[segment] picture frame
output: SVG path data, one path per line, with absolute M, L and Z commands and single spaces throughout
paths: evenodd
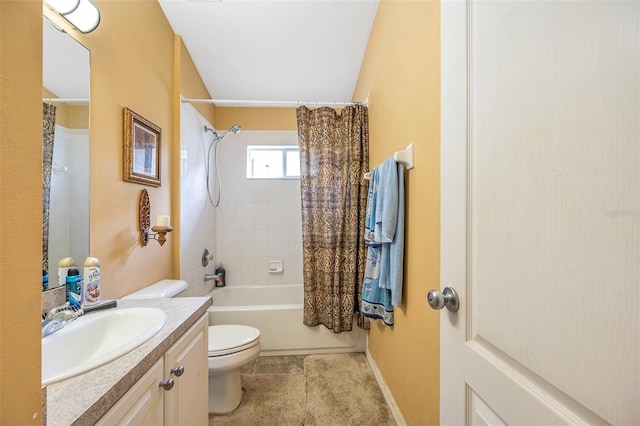
M 124 181 L 137 183 L 150 186 L 157 187 L 161 187 L 161 176 L 160 172 L 161 158 L 161 128 L 151 122 L 125 106 L 124 111 Z

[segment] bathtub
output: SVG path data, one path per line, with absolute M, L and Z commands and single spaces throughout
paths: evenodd
M 366 333 L 354 324 L 352 331 L 336 334 L 322 325 L 310 327 L 303 324 L 303 285 L 279 285 L 239 286 L 233 285 L 222 288 L 216 288 L 208 294 L 213 299 L 213 306 L 209 308 L 209 324 L 237 324 L 253 326 L 259 329 L 261 333 L 262 356 L 277 355 L 295 355 L 323 353 L 365 352 Z

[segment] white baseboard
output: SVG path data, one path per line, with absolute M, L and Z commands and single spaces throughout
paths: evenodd
M 378 383 L 381 390 L 388 406 L 395 421 L 398 426 L 406 426 L 407 424 L 398 406 L 377 365 L 371 355 L 367 346 L 367 350 L 365 352 L 366 358 Z

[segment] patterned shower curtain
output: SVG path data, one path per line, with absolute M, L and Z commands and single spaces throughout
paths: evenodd
M 361 290 L 366 260 L 366 251 L 364 243 L 364 223 L 366 207 L 367 185 L 362 176 L 368 169 L 368 121 L 367 108 L 361 105 L 345 107 L 340 114 L 328 107 L 311 110 L 303 106 L 297 109 L 297 119 L 300 148 L 303 242 L 304 294 L 304 325 L 315 326 L 321 324 L 337 333 L 351 330 L 355 314 L 360 328 L 369 329 L 369 319 L 360 315 Z
M 42 150 L 43 164 L 42 168 L 43 202 L 43 231 L 42 252 L 42 268 L 49 269 L 48 259 L 49 221 L 50 199 L 50 193 L 52 169 L 53 152 L 54 142 L 55 122 L 56 106 L 43 103 L 43 122 L 42 145 Z

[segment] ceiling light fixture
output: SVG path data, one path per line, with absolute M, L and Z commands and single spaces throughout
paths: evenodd
M 89 33 L 97 28 L 100 22 L 100 13 L 98 9 L 91 0 L 45 0 L 49 7 L 56 11 L 76 29 L 83 34 Z

